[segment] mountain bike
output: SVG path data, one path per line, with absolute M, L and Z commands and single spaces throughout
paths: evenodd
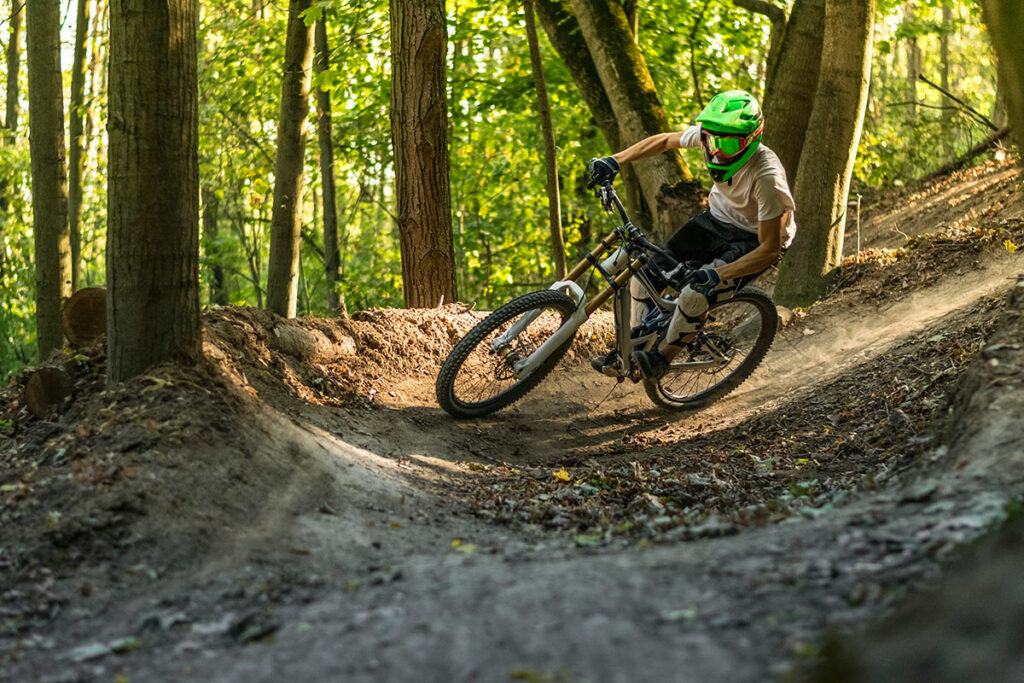
M 610 180 L 594 189 L 606 213 L 617 212 L 622 222 L 562 279 L 548 289 L 525 294 L 497 308 L 474 327 L 455 345 L 443 364 L 436 381 L 436 396 L 442 408 L 456 418 L 482 417 L 509 406 L 533 389 L 552 371 L 567 352 L 579 327 L 612 296 L 615 325 L 615 348 L 604 372 L 619 380 L 641 383 L 653 403 L 670 410 L 703 408 L 734 390 L 757 368 L 773 341 L 779 323 L 775 305 L 767 294 L 748 283 L 756 276 L 742 277 L 711 293 L 709 312 L 670 365 L 667 375 L 657 380 L 644 377 L 633 355 L 636 350 L 652 351 L 664 337 L 675 307 L 675 298 L 699 264 L 680 264 L 670 253 L 651 242 L 631 221 Z M 636 277 L 653 306 L 636 327 L 630 327 L 632 299 L 628 282 Z M 588 271 L 604 280 L 606 286 L 590 299 L 576 281 Z

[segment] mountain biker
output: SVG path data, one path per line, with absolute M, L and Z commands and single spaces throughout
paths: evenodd
M 680 292 L 664 339 L 655 350 L 633 352 L 644 377 L 656 380 L 666 375 L 671 361 L 693 337 L 709 308 L 709 296 L 717 289 L 733 285 L 737 278 L 757 275 L 778 262 L 784 249 L 790 245 L 797 229 L 792 216 L 795 206 L 784 169 L 776 153 L 761 143 L 764 117 L 754 96 L 737 89 L 717 94 L 696 118 L 697 124 L 681 132 L 655 134 L 611 156 L 591 159 L 587 167 L 594 185 L 615 178 L 622 164 L 648 158 L 672 149 L 703 147 L 705 162 L 714 182 L 708 197 L 708 209 L 692 217 L 668 239 L 664 247 L 681 263 L 695 262 L 700 265 L 689 277 L 689 282 Z M 637 278 L 631 279 L 631 294 L 634 300 L 631 324 L 638 325 L 653 304 Z M 616 374 L 610 367 L 618 361 L 615 350 L 590 362 L 601 373 Z M 659 273 L 662 268 L 650 262 L 644 271 L 654 284 L 668 286 Z

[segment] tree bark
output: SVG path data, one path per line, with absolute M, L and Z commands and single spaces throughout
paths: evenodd
M 827 0 L 821 74 L 807 135 L 817 143 L 807 148 L 801 158 L 795 189 L 799 227 L 798 237 L 781 265 L 774 298 L 786 306 L 807 306 L 825 294 L 841 261 L 849 185 L 862 127 L 869 79 L 874 8 L 874 0 Z
M 1024 53 L 1020 48 L 1021 37 L 1024 33 L 1024 5 L 1017 0 L 983 0 L 982 4 L 985 23 L 998 56 L 999 66 L 1005 78 L 1005 95 L 1009 121 L 1019 146 L 1024 132 Z
M 791 182 L 795 181 L 818 84 L 824 33 L 825 0 L 796 0 L 788 21 L 777 59 L 768 72 L 764 101 L 765 123 L 764 141 L 779 157 Z
M 571 0 L 571 5 L 618 123 L 621 143 L 626 147 L 653 134 L 669 131 L 667 118 L 643 57 L 635 43 L 623 7 L 615 0 Z M 687 186 L 693 186 L 693 177 L 676 149 L 633 164 L 641 185 L 646 203 L 651 208 L 655 235 L 665 237 L 685 222 L 698 206 Z
M 319 87 L 316 92 L 317 114 L 317 122 L 323 206 L 324 267 L 327 289 L 326 298 L 327 310 L 334 315 L 344 307 L 338 289 L 338 283 L 340 272 L 340 253 L 337 208 L 337 198 L 334 168 L 334 154 L 332 124 L 332 108 L 330 91 Z M 330 69 L 329 52 L 325 16 L 315 24 L 315 67 L 318 74 Z
M 313 46 L 313 26 L 307 26 L 300 14 L 311 6 L 313 0 L 290 0 L 278 132 L 267 290 L 267 309 L 279 315 L 290 318 L 296 314 L 301 223 L 301 197 L 303 181 L 305 142 L 305 122 L 309 114 L 309 95 Z
M 70 140 L 68 173 L 69 219 L 71 259 L 71 288 L 73 292 L 79 288 L 81 257 L 81 233 L 82 181 L 84 166 L 84 128 L 85 108 L 84 91 L 86 71 L 86 49 L 88 38 L 89 14 L 89 0 L 77 0 L 77 18 L 72 69 L 69 114 L 69 136 Z
M 37 345 L 40 361 L 45 360 L 50 352 L 63 346 L 63 335 L 60 328 L 60 313 L 64 298 L 71 294 L 71 273 L 66 164 L 64 137 L 63 99 L 59 47 L 60 14 L 58 0 L 34 0 L 26 6 L 26 23 L 29 82 L 30 139 L 33 221 L 35 257 Z
M 392 77 L 391 117 L 397 203 L 397 221 L 400 237 L 405 305 L 411 308 L 433 307 L 456 299 L 455 265 L 450 202 L 446 88 L 445 77 L 447 33 L 444 0 L 390 0 Z
M 537 35 L 533 0 L 524 0 L 524 11 L 532 71 L 537 97 L 537 108 L 543 139 L 546 173 L 546 188 L 548 197 L 549 223 L 552 240 L 552 253 L 556 278 L 560 280 L 564 278 L 566 271 L 566 253 L 561 221 L 560 196 L 556 150 L 549 103 Z
M 200 312 L 198 282 L 199 195 L 198 130 L 197 3 L 193 0 L 121 0 L 110 5 L 109 156 L 107 251 L 107 380 L 111 383 L 126 380 L 161 362 L 193 363 L 200 357 Z
M 10 16 L 9 25 L 9 38 L 6 50 L 6 65 L 7 71 L 4 127 L 9 141 L 13 142 L 16 136 L 20 111 L 19 98 L 19 81 L 21 54 L 21 27 L 24 5 L 18 5 L 18 0 L 15 0 L 15 6 Z

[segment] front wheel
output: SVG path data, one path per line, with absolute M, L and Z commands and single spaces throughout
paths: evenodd
M 668 373 L 659 380 L 644 380 L 644 387 L 651 400 L 663 407 L 673 409 L 690 409 L 703 407 L 727 395 L 748 377 L 761 362 L 772 344 L 778 325 L 778 315 L 774 304 L 766 293 L 749 285 L 730 298 L 711 305 L 707 319 L 701 329 L 697 340 L 685 346 L 683 350 L 672 362 Z
M 574 334 L 558 347 L 529 374 L 523 377 L 515 377 L 515 363 L 526 359 L 562 326 L 568 322 L 577 306 L 567 295 L 552 289 L 523 295 L 500 307 L 475 326 L 453 349 L 442 366 L 436 382 L 436 396 L 441 407 L 454 417 L 464 418 L 484 416 L 510 405 L 523 396 L 547 376 L 568 349 Z M 525 322 L 518 334 L 508 339 L 501 338 L 519 321 Z

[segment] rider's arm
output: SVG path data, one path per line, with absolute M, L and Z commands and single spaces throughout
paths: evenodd
M 759 246 L 733 262 L 721 266 L 716 269 L 720 277 L 724 281 L 747 275 L 757 274 L 778 262 L 781 257 L 781 249 L 783 238 L 783 232 L 792 217 L 789 211 L 773 219 L 758 221 L 758 232 Z
M 681 147 L 681 132 L 673 132 L 653 135 L 644 139 L 613 155 L 614 159 L 620 164 L 632 162 L 637 160 L 655 156 L 664 152 Z

